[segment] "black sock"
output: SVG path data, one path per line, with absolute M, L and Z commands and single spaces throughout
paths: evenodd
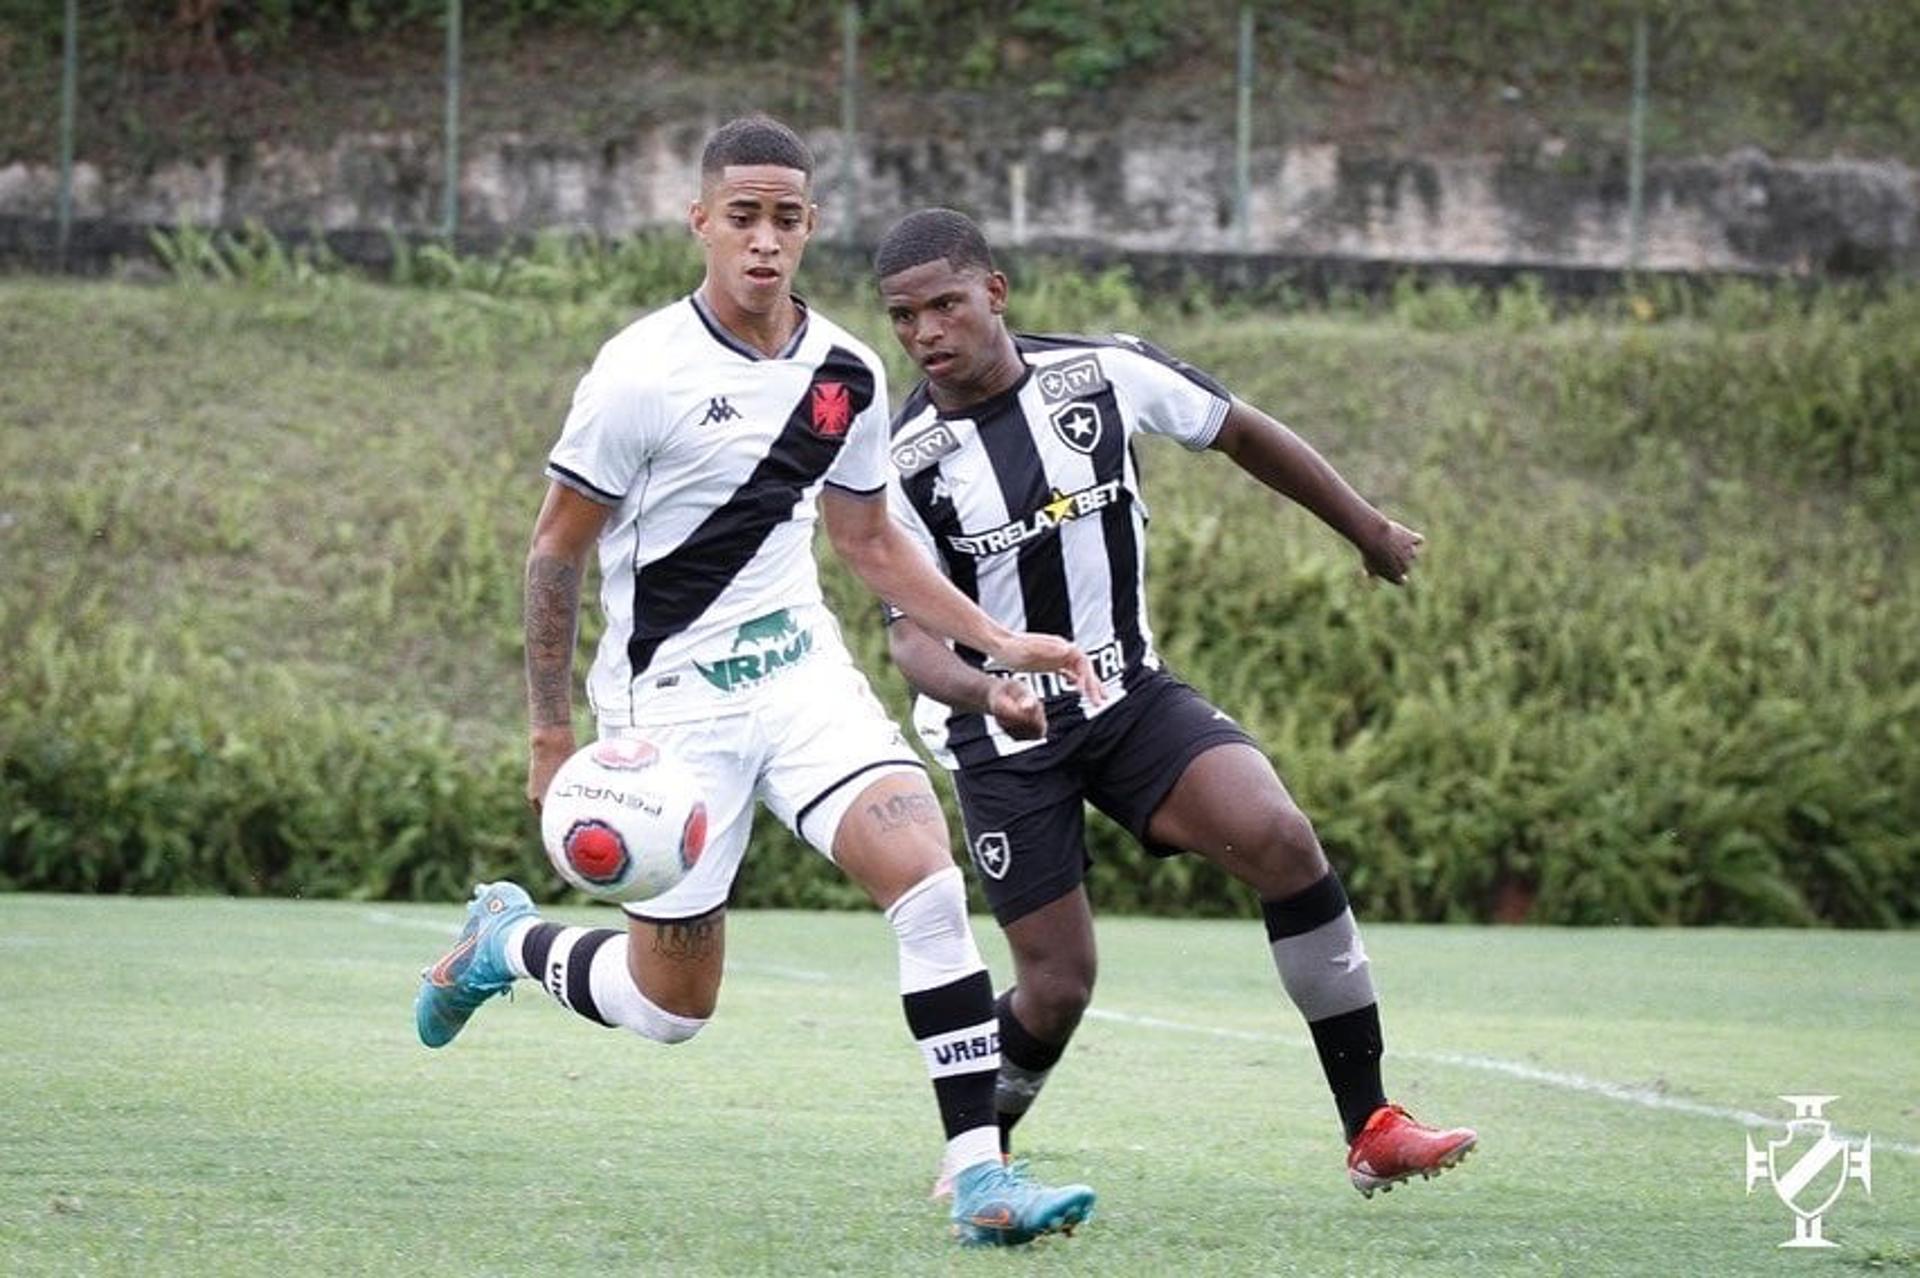
M 992 1122 L 998 1052 L 992 1018 L 991 980 L 983 969 L 950 984 L 903 995 L 903 1004 L 910 1030 L 925 1055 L 948 1140 Z
M 1330 869 L 1319 881 L 1285 898 L 1262 902 L 1267 938 L 1281 981 L 1309 1027 L 1350 1143 L 1383 1100 L 1379 1064 L 1383 1046 L 1371 969 L 1348 899 L 1336 873 Z
M 613 1025 L 596 1004 L 592 994 L 591 971 L 594 955 L 606 943 L 624 935 L 620 930 L 592 929 L 541 922 L 527 931 L 521 942 L 521 956 L 525 969 L 560 1005 L 601 1026 Z
M 1349 1144 L 1353 1141 L 1374 1111 L 1386 1102 L 1381 1080 L 1380 1063 L 1383 1047 L 1377 1004 L 1370 1005 L 1309 1024 L 1327 1081 L 1332 1089 Z

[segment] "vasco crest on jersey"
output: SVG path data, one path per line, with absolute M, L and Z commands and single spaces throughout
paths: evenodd
M 855 355 L 835 346 L 816 369 L 805 396 L 795 410 L 791 424 L 801 425 L 814 437 L 838 446 L 848 434 L 856 418 L 872 404 L 876 391 L 876 380 L 871 370 Z
M 838 438 L 845 435 L 853 419 L 854 409 L 848 385 L 834 381 L 817 381 L 811 387 L 809 408 L 811 425 L 814 433 L 826 438 Z

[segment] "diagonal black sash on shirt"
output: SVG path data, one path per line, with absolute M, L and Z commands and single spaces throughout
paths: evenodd
M 829 351 L 768 451 L 745 481 L 673 550 L 636 570 L 634 583 L 633 630 L 628 646 L 629 665 L 635 678 L 648 667 L 662 644 L 700 618 L 755 556 L 773 530 L 790 519 L 805 490 L 823 475 L 838 455 L 853 422 L 873 401 L 877 386 L 870 368 L 853 353 L 837 346 Z

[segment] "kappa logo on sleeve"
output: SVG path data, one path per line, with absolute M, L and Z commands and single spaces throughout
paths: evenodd
M 891 452 L 892 463 L 904 475 L 913 475 L 959 448 L 958 438 L 945 422 L 937 422 L 931 426 L 893 445 Z
M 1044 403 L 1055 404 L 1091 395 L 1107 388 L 1107 380 L 1096 356 L 1088 354 L 1040 369 L 1035 373 Z

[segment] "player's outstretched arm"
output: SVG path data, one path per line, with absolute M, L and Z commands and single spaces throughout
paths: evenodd
M 985 653 L 1003 667 L 1014 670 L 1059 671 L 1068 677 L 1096 704 L 1104 700 L 1104 689 L 1095 677 L 1086 654 L 1062 636 L 1011 631 L 989 616 L 945 579 L 889 518 L 883 493 L 866 497 L 828 486 L 820 497 L 821 517 L 835 551 L 871 590 L 932 632 Z
M 608 509 L 557 483 L 551 483 L 536 522 L 525 573 L 524 629 L 529 735 L 528 802 L 537 810 L 555 771 L 574 751 L 571 686 L 580 594 L 587 558 L 607 517 Z
M 1369 573 L 1396 584 L 1404 584 L 1424 541 L 1423 535 L 1390 519 L 1360 496 L 1310 444 L 1266 413 L 1236 398 L 1212 446 L 1269 488 L 1303 505 L 1359 549 Z
M 911 687 L 955 710 L 991 715 L 1008 735 L 1017 740 L 1036 739 L 1045 735 L 1047 721 L 1043 702 L 1033 690 L 1015 679 L 978 670 L 965 663 L 947 644 L 908 617 L 896 617 L 888 626 L 889 652 Z

